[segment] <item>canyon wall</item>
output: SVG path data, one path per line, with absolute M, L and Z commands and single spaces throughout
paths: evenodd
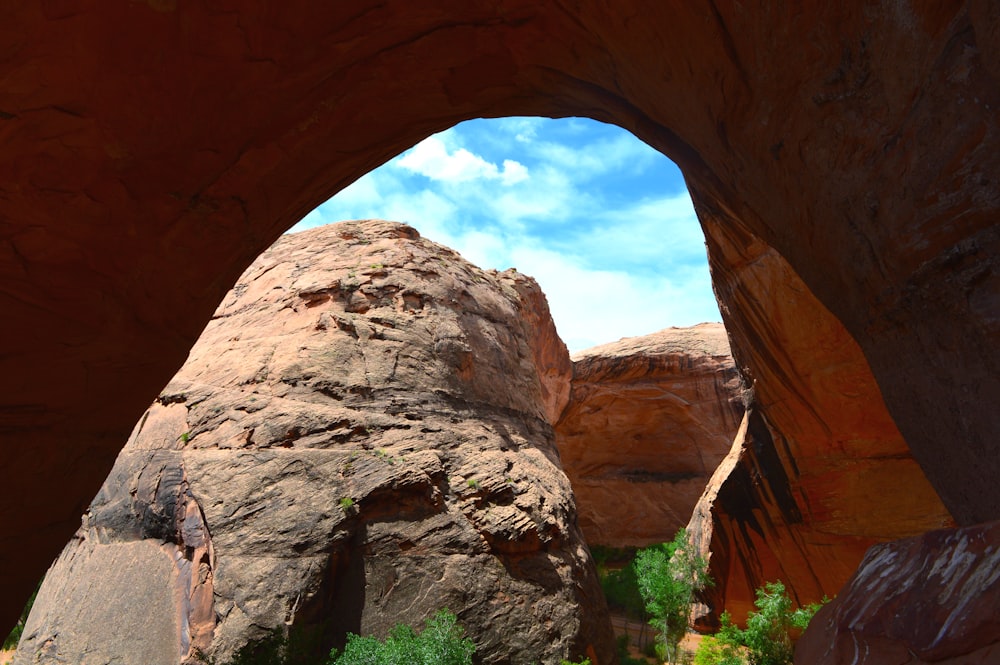
M 749 387 L 749 409 L 729 457 L 711 481 L 688 528 L 710 559 L 710 571 L 717 585 L 706 592 L 711 607 L 728 609 L 739 621 L 753 608 L 754 590 L 769 581 L 782 580 L 795 600 L 803 604 L 835 596 L 857 567 L 869 546 L 953 524 L 951 517 L 911 454 L 887 409 L 864 356 L 841 324 L 828 312 L 775 252 L 736 225 L 708 218 L 705 224 L 715 287 L 723 304 L 722 315 L 735 341 L 733 353 Z M 717 612 L 704 618 L 707 628 L 717 623 Z
M 78 526 L 78 518 L 111 468 L 133 424 L 180 366 L 221 299 L 259 253 L 321 201 L 429 134 L 467 118 L 511 115 L 584 116 L 619 124 L 674 159 L 684 172 L 718 269 L 744 267 L 711 240 L 715 230 L 745 237 L 772 254 L 842 328 L 842 339 L 864 359 L 902 442 L 958 524 L 1000 518 L 1000 409 L 1000 268 L 1000 13 L 990 1 L 829 3 L 795 8 L 767 3 L 540 3 L 523 0 L 298 2 L 180 3 L 167 0 L 122 3 L 10 2 L 0 10 L 0 258 L 0 308 L 4 313 L 0 425 L 9 499 L 0 506 L 0 527 L 13 546 L 0 551 L 0 620 L 12 625 L 35 581 Z M 733 319 L 734 354 L 750 361 L 767 331 L 728 287 L 717 291 Z M 835 523 L 866 522 L 869 505 L 846 501 L 820 507 Z M 892 445 L 875 475 L 894 467 L 917 478 L 910 461 L 894 462 Z M 791 297 L 789 313 L 804 321 L 811 310 L 796 311 Z M 820 413 L 814 420 L 836 425 L 837 417 Z
M 315 650 L 317 661 L 350 632 L 382 636 L 399 621 L 417 626 L 441 607 L 453 610 L 477 645 L 477 663 L 556 662 L 563 657 L 609 664 L 615 651 L 603 596 L 579 528 L 570 485 L 560 467 L 549 414 L 563 410 L 571 367 L 537 284 L 516 272 L 484 272 L 402 224 L 370 221 L 337 224 L 285 237 L 253 264 L 227 296 L 182 368 L 138 423 L 77 533 L 46 576 L 18 649 L 16 663 L 114 662 L 137 665 L 195 663 L 201 656 L 226 663 L 238 650 L 280 628 Z
M 578 507 L 580 525 L 589 544 L 616 547 L 640 547 L 672 540 L 677 530 L 686 525 L 710 477 L 731 447 L 742 411 L 739 378 L 730 353 L 726 332 L 722 324 L 703 324 L 689 328 L 673 328 L 592 348 L 573 355 L 573 380 L 569 401 L 556 428 L 556 441 L 565 471 L 572 484 Z

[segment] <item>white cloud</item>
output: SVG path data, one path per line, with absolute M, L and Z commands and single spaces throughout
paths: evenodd
M 643 335 L 668 326 L 721 320 L 711 288 L 702 232 L 676 169 L 657 153 L 623 131 L 600 127 L 595 139 L 594 125 L 582 120 L 554 121 L 537 118 L 506 118 L 489 125 L 480 120 L 431 136 L 381 168 L 367 174 L 309 215 L 295 229 L 341 220 L 375 217 L 411 223 L 427 238 L 454 248 L 477 266 L 501 269 L 513 267 L 536 278 L 547 296 L 558 330 L 572 351 L 630 336 Z
M 618 270 L 588 269 L 581 266 L 578 258 L 542 249 L 520 246 L 510 252 L 513 264 L 518 270 L 535 278 L 546 295 L 560 335 L 572 352 L 625 337 L 644 335 L 671 326 L 687 326 L 706 321 L 720 321 L 720 316 L 712 294 L 708 269 L 682 271 L 670 277 L 662 276 L 650 278 Z
M 479 179 L 499 180 L 505 185 L 510 185 L 528 178 L 528 170 L 524 165 L 512 160 L 504 160 L 502 169 L 462 147 L 450 153 L 443 140 L 438 136 L 431 136 L 418 144 L 393 163 L 398 166 L 434 180 L 453 182 L 463 182 Z
M 522 164 L 514 160 L 506 159 L 503 162 L 503 169 L 501 173 L 501 179 L 504 185 L 511 185 L 524 180 L 528 179 L 528 169 Z
M 706 252 L 703 233 L 687 192 L 678 195 L 641 200 L 619 209 L 601 210 L 595 224 L 584 233 L 571 239 L 573 249 L 580 254 L 600 257 L 604 263 L 615 263 L 625 268 L 666 270 L 675 265 L 706 264 Z

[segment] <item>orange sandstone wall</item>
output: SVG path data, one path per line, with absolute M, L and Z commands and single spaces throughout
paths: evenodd
M 618 547 L 642 546 L 669 541 L 688 520 L 710 477 L 730 448 L 743 407 L 739 399 L 739 379 L 731 356 L 725 328 L 720 324 L 703 324 L 688 328 L 670 328 L 645 336 L 625 339 L 574 354 L 572 388 L 568 404 L 556 428 L 556 441 L 563 465 L 577 500 L 580 524 L 588 544 Z

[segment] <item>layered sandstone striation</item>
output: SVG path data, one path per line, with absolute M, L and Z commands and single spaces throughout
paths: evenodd
M 740 621 L 753 606 L 754 590 L 768 581 L 782 580 L 797 602 L 808 603 L 836 595 L 872 545 L 952 524 L 951 517 L 913 457 L 888 411 L 864 355 L 849 334 L 774 251 L 737 228 L 709 218 L 705 226 L 711 253 L 714 284 L 723 304 L 722 315 L 735 341 L 733 351 L 747 384 L 750 407 L 729 457 L 713 478 L 692 519 L 690 530 L 710 558 L 710 571 L 717 585 L 706 593 L 713 609 L 726 608 Z M 716 623 L 716 614 L 704 619 L 708 627 Z
M 729 350 L 727 335 L 722 324 L 703 324 L 689 328 L 673 328 L 588 349 L 573 355 L 573 381 L 569 402 L 556 428 L 556 440 L 566 474 L 570 478 L 577 502 L 581 527 L 589 543 L 617 547 L 642 546 L 671 540 L 678 529 L 685 526 L 710 477 L 730 448 L 742 413 L 739 378 Z
M 602 664 L 612 662 L 613 645 L 603 597 L 578 526 L 570 484 L 560 468 L 548 415 L 563 409 L 571 367 L 536 283 L 516 273 L 483 272 L 403 224 L 370 221 L 343 223 L 284 237 L 252 265 L 225 299 L 183 367 L 141 419 L 76 534 L 46 577 L 17 655 L 19 663 L 123 662 L 146 665 L 191 662 L 201 653 L 222 662 L 278 625 L 324 654 L 348 632 L 383 635 L 398 622 L 418 625 L 440 607 L 451 608 L 474 639 L 483 663 L 549 662 L 587 656 Z
M 6 2 L 0 13 L 0 307 L 4 317 L 0 363 L 0 432 L 8 500 L 0 506 L 0 529 L 14 546 L 0 552 L 1 619 L 11 626 L 44 567 L 70 537 L 133 424 L 181 364 L 222 298 L 255 257 L 318 203 L 422 138 L 466 118 L 510 115 L 587 116 L 624 126 L 680 164 L 703 225 L 742 234 L 784 261 L 796 287 L 740 299 L 720 288 L 720 300 L 735 314 L 749 302 L 774 303 L 804 285 L 856 345 L 905 444 L 959 524 L 1000 518 L 1000 409 L 1000 236 L 1000 58 L 1000 13 L 992 2 L 817 3 L 794 10 L 771 4 L 614 2 L 545 3 L 514 0 L 415 3 L 393 0 L 314 3 L 75 2 Z M 766 346 L 768 309 L 732 330 L 735 346 L 748 349 Z M 887 490 L 868 503 L 844 503 L 840 523 L 894 500 Z M 740 259 L 710 243 L 715 266 L 739 269 Z M 816 414 L 826 425 L 837 425 L 837 411 Z M 811 315 L 790 305 L 785 311 L 801 322 Z
M 935 531 L 916 537 L 873 547 L 840 595 L 816 615 L 796 648 L 795 663 L 802 665 L 880 665 L 884 663 L 959 665 L 988 665 L 1000 660 L 1000 521 L 964 528 Z

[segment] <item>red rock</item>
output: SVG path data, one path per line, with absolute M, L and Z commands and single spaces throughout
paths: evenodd
M 342 643 L 347 631 L 383 637 L 396 622 L 419 625 L 441 607 L 453 610 L 476 644 L 481 663 L 551 662 L 592 653 L 595 663 L 608 664 L 614 657 L 613 637 L 600 587 L 576 520 L 570 483 L 560 469 L 548 413 L 570 386 L 569 354 L 555 333 L 544 296 L 534 281 L 515 272 L 484 272 L 403 224 L 370 221 L 343 223 L 284 237 L 253 264 L 223 302 L 183 367 L 139 422 L 73 540 L 45 578 L 18 650 L 20 663 L 126 662 L 147 665 L 197 661 L 199 652 L 222 663 L 276 626 L 317 638 L 318 658 Z
M 1000 184 L 1000 91 L 996 39 L 1000 18 L 991 3 L 816 4 L 793 12 L 774 7 L 691 3 L 543 3 L 522 1 L 275 3 L 88 2 L 9 2 L 0 12 L 0 309 L 4 315 L 0 399 L 7 500 L 0 509 L 0 529 L 14 546 L 0 554 L 1 619 L 12 624 L 36 579 L 77 526 L 76 518 L 107 473 L 132 424 L 178 368 L 216 306 L 246 266 L 281 233 L 328 196 L 430 133 L 467 118 L 521 114 L 591 116 L 629 129 L 680 164 L 703 221 L 746 231 L 780 256 L 857 344 L 908 447 L 959 524 L 1000 518 L 1000 410 L 989 407 L 1000 400 Z M 737 345 L 756 346 L 761 336 L 752 328 L 733 333 Z
M 860 567 L 838 597 L 816 615 L 796 648 L 795 663 L 802 665 L 879 665 L 886 663 L 981 665 L 996 663 L 1000 657 L 1000 556 L 1000 521 L 965 528 L 933 531 L 921 536 L 876 546 L 870 549 Z
M 574 355 L 572 393 L 555 432 L 563 467 L 571 481 L 577 501 L 580 523 L 588 543 L 618 547 L 643 546 L 672 540 L 677 530 L 686 524 L 711 475 L 730 448 L 742 409 L 739 399 L 739 380 L 729 350 L 725 328 L 720 324 L 703 324 L 690 328 L 673 328 L 588 349 Z
M 753 381 L 752 407 L 726 463 L 716 473 L 688 527 L 706 551 L 711 550 L 710 572 L 718 584 L 706 594 L 716 613 L 726 607 L 740 622 L 753 607 L 754 590 L 769 581 L 782 580 L 793 598 L 803 605 L 836 595 L 871 545 L 952 524 L 951 518 L 917 464 L 889 414 L 863 354 L 840 323 L 827 311 L 774 251 L 748 234 L 713 223 L 706 224 L 716 289 L 725 303 L 722 314 L 735 341 L 733 352 L 748 381 Z M 703 618 L 707 628 L 715 624 L 717 615 Z

